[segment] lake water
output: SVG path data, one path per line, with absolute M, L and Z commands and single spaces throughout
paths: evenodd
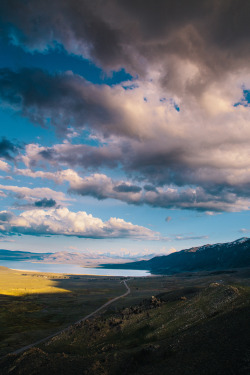
M 150 272 L 145 270 L 106 269 L 102 268 L 84 268 L 76 265 L 66 264 L 54 264 L 36 263 L 20 261 L 10 261 L 0 260 L 0 266 L 4 266 L 13 269 L 26 271 L 30 271 L 47 272 L 56 273 L 77 274 L 86 275 L 107 276 L 105 275 L 112 276 L 139 277 L 146 276 L 151 276 Z

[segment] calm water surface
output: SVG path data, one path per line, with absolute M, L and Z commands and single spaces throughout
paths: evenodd
M 108 269 L 98 268 L 84 268 L 76 265 L 66 264 L 52 264 L 36 263 L 20 261 L 10 261 L 0 260 L 0 266 L 4 266 L 12 269 L 30 271 L 32 271 L 58 273 L 74 274 L 91 275 L 102 276 L 106 275 L 113 276 L 126 276 L 135 277 L 150 276 L 150 272 L 143 270 Z

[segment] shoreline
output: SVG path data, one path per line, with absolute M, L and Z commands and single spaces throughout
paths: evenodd
M 145 270 L 139 270 L 120 269 L 110 269 L 91 267 L 82 267 L 78 265 L 66 264 L 36 263 L 36 265 L 44 265 L 45 269 L 37 269 L 34 263 L 34 269 L 32 266 L 34 262 L 29 262 L 21 261 L 20 267 L 19 269 L 18 261 L 12 262 L 16 264 L 11 265 L 11 261 L 6 261 L 6 265 L 5 263 L 0 261 L 0 266 L 8 268 L 12 270 L 23 272 L 43 273 L 47 273 L 61 275 L 89 276 L 104 277 L 112 277 L 116 278 L 123 277 L 151 277 L 152 275 L 149 271 Z M 51 267 L 55 266 L 55 269 L 46 269 L 46 265 Z M 27 267 L 23 264 L 26 263 Z M 84 273 L 84 268 L 86 269 Z

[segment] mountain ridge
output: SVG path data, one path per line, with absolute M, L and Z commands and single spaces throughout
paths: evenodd
M 192 272 L 199 271 L 238 268 L 250 266 L 250 238 L 244 237 L 234 241 L 226 243 L 209 244 L 182 250 L 168 255 L 153 257 L 153 259 L 116 265 L 108 264 L 100 266 L 111 268 L 118 268 L 143 269 L 148 270 L 152 273 L 159 274 L 174 273 L 192 271 Z

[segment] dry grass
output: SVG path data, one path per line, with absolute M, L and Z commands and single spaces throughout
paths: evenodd
M 0 267 L 0 294 L 12 296 L 23 296 L 29 294 L 61 293 L 70 292 L 69 290 L 58 287 L 56 280 L 61 279 L 67 278 L 69 277 L 57 274 L 37 273 L 24 271 L 11 270 L 4 267 Z
M 43 338 L 67 326 L 95 310 L 110 299 L 124 293 L 124 285 L 120 283 L 120 279 L 107 277 L 83 276 L 32 272 L 11 270 L 4 267 L 0 267 L 0 356 Z

